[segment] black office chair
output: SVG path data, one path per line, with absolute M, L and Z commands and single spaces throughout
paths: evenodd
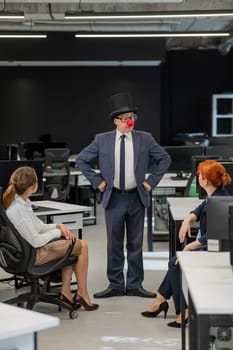
M 44 199 L 48 200 L 61 201 L 67 201 L 69 197 L 70 189 L 70 177 L 69 160 L 70 150 L 67 148 L 49 148 L 45 150 L 44 168 L 45 176 L 46 180 L 44 186 Z
M 70 256 L 73 246 L 71 245 L 63 258 L 52 261 L 42 265 L 36 266 L 34 265 L 36 257 L 36 249 L 31 246 L 28 242 L 26 242 L 8 218 L 1 202 L 0 205 L 0 265 L 6 272 L 26 279 L 30 284 L 30 291 L 19 295 L 3 302 L 10 304 L 15 304 L 18 306 L 22 306 L 26 303 L 26 309 L 32 309 L 36 303 L 41 302 L 58 305 L 60 311 L 62 307 L 68 309 L 70 318 L 74 319 L 78 316 L 76 308 L 60 300 L 59 293 L 50 293 L 43 290 L 40 285 L 40 280 L 42 279 L 49 280 L 49 276 L 60 269 L 65 266 L 74 264 L 78 258 Z M 0 186 L 0 198 L 2 198 L 2 189 Z

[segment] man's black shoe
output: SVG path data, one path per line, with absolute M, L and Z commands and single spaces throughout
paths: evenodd
M 124 291 L 112 289 L 109 286 L 107 289 L 101 292 L 96 293 L 92 296 L 95 298 L 107 298 L 117 296 L 121 296 L 125 295 Z
M 131 296 L 135 296 L 147 298 L 155 298 L 157 294 L 146 290 L 142 287 L 140 287 L 136 289 L 131 289 L 126 291 L 126 295 Z

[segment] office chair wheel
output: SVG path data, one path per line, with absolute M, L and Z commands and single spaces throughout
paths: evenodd
M 71 310 L 73 311 L 70 311 L 69 315 L 71 319 L 76 319 L 78 316 L 78 312 L 75 310 Z

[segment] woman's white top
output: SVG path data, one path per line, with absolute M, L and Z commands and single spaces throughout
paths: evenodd
M 32 246 L 36 248 L 43 246 L 53 239 L 61 236 L 60 230 L 56 228 L 56 224 L 45 224 L 33 213 L 31 201 L 29 199 L 25 201 L 20 196 L 16 195 L 15 199 L 10 206 L 6 211 L 7 216 L 25 240 Z

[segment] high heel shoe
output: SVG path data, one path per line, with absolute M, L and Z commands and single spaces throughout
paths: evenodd
M 76 309 L 80 308 L 82 306 L 79 304 L 75 305 L 74 302 L 75 301 L 72 301 L 65 296 L 64 294 L 60 293 L 59 298 L 61 301 L 73 307 L 77 306 L 76 307 Z
M 180 323 L 176 321 L 172 321 L 174 322 L 169 322 L 167 325 L 170 327 L 177 328 L 181 328 L 181 323 Z M 189 319 L 185 319 L 185 326 L 187 324 L 188 320 Z
M 84 307 L 86 310 L 87 311 L 93 311 L 97 309 L 98 309 L 99 305 L 97 304 L 95 304 L 89 305 L 78 293 L 74 295 L 74 303 L 77 307 L 79 305 Z
M 152 318 L 157 317 L 157 315 L 159 315 L 163 310 L 164 314 L 164 319 L 166 319 L 167 314 L 169 307 L 168 303 L 166 302 L 168 301 L 166 301 L 162 302 L 159 306 L 159 309 L 154 312 L 149 311 L 145 311 L 140 314 L 145 317 Z

